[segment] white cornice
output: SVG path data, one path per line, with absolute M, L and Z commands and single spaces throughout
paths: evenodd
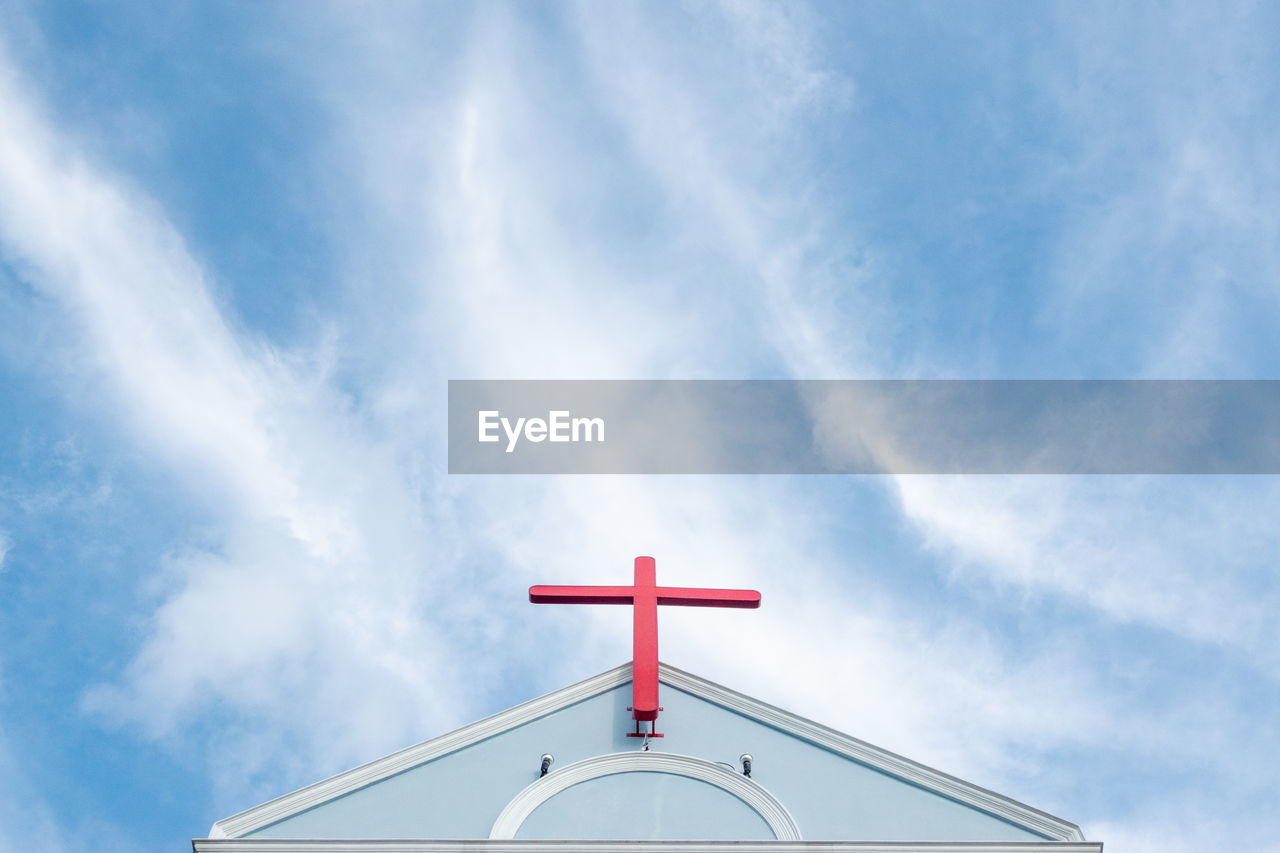
M 496 820 L 490 833 L 490 839 L 513 839 L 523 822 L 539 805 L 568 788 L 591 779 L 622 773 L 643 772 L 663 773 L 687 777 L 708 783 L 729 793 L 745 803 L 763 819 L 778 840 L 790 841 L 802 839 L 800 831 L 791 814 L 771 793 L 749 778 L 708 761 L 678 754 L 634 751 L 593 757 L 576 762 L 531 783 L 511 800 Z
M 674 841 L 546 841 L 524 840 L 319 840 L 258 839 L 197 839 L 192 841 L 193 853 L 1103 853 L 1102 842 L 855 842 L 821 841 L 702 842 Z
M 210 839 L 238 837 L 431 760 L 631 681 L 631 664 L 627 663 L 593 677 L 514 707 L 431 740 L 409 747 L 216 822 L 210 830 Z
M 1034 808 L 673 667 L 659 663 L 660 681 L 864 764 L 1057 841 L 1084 841 L 1080 827 Z M 210 840 L 234 839 L 328 801 L 537 718 L 630 682 L 630 662 L 578 683 L 514 707 L 434 739 L 413 746 L 303 788 L 215 823 L 210 831 Z M 989 849 L 960 845 L 955 850 L 972 851 Z M 263 847 L 270 850 L 290 851 L 294 848 Z M 1012 850 L 1016 848 L 988 847 L 993 850 Z M 314 849 L 333 852 L 333 846 Z M 916 849 L 886 846 L 888 850 Z M 921 848 L 941 851 L 953 848 Z
M 1032 807 L 860 740 L 660 662 L 660 681 L 689 692 L 707 700 L 891 775 L 1059 841 L 1083 841 L 1084 837 L 1078 826 Z

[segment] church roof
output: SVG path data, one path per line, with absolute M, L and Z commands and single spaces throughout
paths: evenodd
M 1079 828 L 1070 822 L 662 663 L 663 738 L 646 741 L 626 737 L 632 665 L 627 664 L 216 822 L 208 838 L 192 842 L 197 853 L 335 851 L 535 850 L 552 849 L 701 850 L 810 850 L 818 840 L 825 851 L 966 851 L 1099 853 L 1102 845 L 1085 841 Z M 738 757 L 744 752 L 754 755 L 752 776 L 743 775 Z M 545 752 L 556 756 L 548 774 L 540 775 L 539 760 Z

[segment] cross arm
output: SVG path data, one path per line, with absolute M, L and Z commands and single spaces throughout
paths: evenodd
M 565 604 L 632 604 L 634 599 L 634 586 L 572 586 L 536 585 L 529 588 L 529 600 L 534 603 Z
M 657 604 L 664 605 L 752 609 L 759 608 L 761 601 L 761 594 L 754 590 L 663 587 L 657 587 Z

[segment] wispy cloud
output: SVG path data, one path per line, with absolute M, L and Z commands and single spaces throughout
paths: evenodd
M 0 847 L 11 850 L 36 849 L 57 853 L 72 849 L 55 813 L 24 782 L 28 775 L 16 762 L 9 749 L 5 732 L 0 728 Z
M 121 428 L 209 519 L 201 543 L 175 543 L 167 562 L 148 571 L 157 602 L 129 664 L 86 695 L 86 709 L 163 741 L 210 727 L 209 758 L 232 808 L 350 764 L 625 659 L 629 650 L 616 612 L 526 607 L 525 583 L 623 580 L 636 553 L 658 555 L 660 572 L 691 582 L 763 588 L 767 605 L 759 614 L 664 613 L 665 658 L 987 785 L 1043 793 L 1065 808 L 1088 798 L 1048 771 L 1062 752 L 1123 763 L 1168 754 L 1222 777 L 1244 754 L 1235 697 L 1183 701 L 1168 671 L 1139 676 L 1112 660 L 1114 636 L 1134 625 L 1174 638 L 1183 653 L 1275 674 L 1277 645 L 1267 629 L 1276 594 L 1263 569 L 1277 542 L 1262 512 L 1275 498 L 1266 484 L 906 479 L 885 482 L 770 479 L 449 479 L 442 471 L 444 380 L 451 377 L 861 376 L 894 370 L 874 342 L 898 329 L 890 255 L 828 202 L 806 130 L 854 103 L 861 84 L 819 58 L 820 27 L 795 6 L 732 5 L 654 16 L 649 6 L 582 7 L 548 21 L 521 7 L 484 7 L 437 25 L 450 49 L 420 50 L 425 15 L 411 7 L 335 8 L 300 21 L 277 58 L 292 81 L 315 90 L 327 122 L 314 177 L 335 205 L 320 215 L 336 250 L 348 313 L 326 318 L 316 339 L 284 351 L 243 326 L 230 299 L 148 194 L 40 113 L 38 93 L 7 64 L 0 72 L 0 236 L 8 263 L 63 312 L 66 369 L 93 379 L 93 399 L 74 403 Z M 1243 184 L 1212 178 L 1226 161 L 1189 146 L 1157 185 L 1235 210 Z M 1134 224 L 1158 204 L 1121 208 L 1116 229 L 1091 237 L 1085 215 L 1068 232 L 1053 282 L 1075 281 L 1072 245 L 1122 249 Z M 1169 370 L 1176 332 L 1152 330 L 1138 371 Z M 1122 812 L 1105 829 L 1140 846 L 1143 822 Z M 1169 666 L 1170 657 L 1136 648 L 1131 668 Z M 1104 305 L 1105 289 L 1047 299 Z M 869 506 L 884 514 L 884 530 L 854 527 Z M 1218 336 L 1194 343 L 1207 363 Z M 1206 814 L 1185 795 L 1187 823 Z
M 1279 677 L 1280 649 L 1269 622 L 1277 603 L 1267 564 L 1278 543 L 1264 508 L 1277 501 L 1276 489 L 1266 480 L 1215 478 L 910 478 L 898 480 L 903 508 L 932 545 L 958 558 L 957 573 L 985 575 L 1019 594 L 1062 596 L 1120 622 L 1141 622 L 1199 642 L 1231 648 L 1271 677 Z
M 99 395 L 81 404 L 108 414 L 129 428 L 136 442 L 188 484 L 188 498 L 219 517 L 218 550 L 180 549 L 168 565 L 170 596 L 152 618 L 148 641 L 118 687 L 92 691 L 88 707 L 141 723 L 151 733 L 169 733 L 213 707 L 229 707 L 256 720 L 263 732 L 287 727 L 325 767 L 338 755 L 347 760 L 412 739 L 425 719 L 455 719 L 446 686 L 456 677 L 428 609 L 431 599 L 416 568 L 436 560 L 441 537 L 427 534 L 415 494 L 409 494 L 396 450 L 362 433 L 348 402 L 325 376 L 323 352 L 285 353 L 232 329 L 203 272 L 156 206 L 126 180 L 89 161 L 43 120 L 10 69 L 4 69 L 0 103 L 6 134 L 0 144 L 0 228 L 9 258 L 32 284 L 64 307 L 75 342 L 63 352 L 70 369 L 97 380 Z M 343 706 L 347 722 L 340 725 L 325 709 L 337 706 Z
M 1252 318 L 1274 315 L 1278 303 L 1273 283 L 1280 266 L 1276 240 L 1280 171 L 1270 153 L 1280 141 L 1280 129 L 1269 118 L 1270 81 L 1262 69 L 1274 67 L 1274 47 L 1265 35 L 1275 22 L 1273 9 L 1248 5 L 1225 9 L 1178 3 L 1156 19 L 1134 10 L 1109 10 L 1102 15 L 1058 15 L 1059 32 L 1070 62 L 1040 69 L 1071 157 L 1046 177 L 1077 189 L 1059 230 L 1043 306 L 1045 322 L 1086 372 L 1177 378 L 1269 377 L 1276 353 L 1265 327 Z
M 1112 738 L 1125 712 L 1097 699 L 1087 663 L 1051 647 L 1032 651 L 1025 665 L 991 631 L 960 614 L 942 619 L 893 601 L 869 572 L 850 571 L 846 544 L 824 527 L 823 499 L 780 482 L 740 486 L 578 480 L 568 483 L 466 483 L 457 492 L 475 531 L 521 581 L 549 582 L 553 568 L 584 581 L 583 567 L 625 574 L 633 553 L 678 554 L 681 563 L 724 583 L 755 583 L 767 589 L 778 614 L 806 613 L 803 621 L 765 615 L 736 628 L 744 634 L 732 657 L 701 649 L 697 658 L 707 669 L 736 673 L 763 692 L 906 750 L 990 773 L 1030 745 Z M 478 23 L 473 51 L 487 60 L 471 70 L 454 105 L 452 156 L 431 182 L 448 237 L 433 246 L 432 277 L 466 285 L 461 310 L 450 311 L 452 348 L 480 375 L 558 375 L 558 365 L 612 365 L 624 375 L 654 375 L 674 364 L 723 364 L 718 336 L 636 336 L 615 347 L 618 310 L 626 305 L 626 322 L 641 329 L 665 316 L 665 284 L 680 278 L 669 265 L 653 267 L 645 303 L 628 288 L 626 265 L 610 279 L 588 274 L 574 246 L 587 241 L 571 221 L 548 220 L 541 211 L 562 209 L 567 189 L 548 176 L 572 175 L 579 150 L 524 105 L 541 101 L 539 74 L 516 77 L 507 65 L 525 67 L 518 17 Z M 779 210 L 821 221 L 825 213 L 787 183 L 754 182 L 739 132 L 750 126 L 783 127 L 791 115 L 768 121 L 770 110 L 803 110 L 784 96 L 744 98 L 739 91 L 707 94 L 686 63 L 701 52 L 668 47 L 637 13 L 611 14 L 606 20 L 584 11 L 577 22 L 602 106 L 592 126 L 600 134 L 616 122 L 633 142 L 634 158 L 618 165 L 655 179 L 681 221 L 710 241 L 714 262 L 743 273 L 729 283 L 704 283 L 683 316 L 708 321 L 703 302 L 750 306 L 751 326 L 736 343 L 756 347 L 770 316 L 755 307 L 761 300 L 817 324 L 809 331 L 768 338 L 765 351 L 784 353 L 780 363 L 795 371 L 821 364 L 856 367 L 840 334 L 870 321 L 851 307 L 862 300 L 856 293 L 837 306 L 820 293 L 787 289 L 812 278 L 830 282 L 830 260 L 794 251 L 796 230 Z M 532 281 L 550 282 L 549 303 L 575 317 L 573 338 L 547 340 L 552 324 L 524 291 Z M 341 117 L 364 131 L 349 131 L 352 138 L 369 139 L 390 117 L 354 104 Z M 701 630 L 673 614 L 670 646 L 690 653 Z M 386 149 L 358 159 L 383 176 L 414 172 L 411 162 L 397 168 Z M 974 708 L 968 719 L 985 721 L 959 748 L 951 708 Z M 717 52 L 715 59 L 750 66 L 759 60 L 750 45 Z M 520 625 L 565 624 L 561 616 L 511 614 Z M 375 201 L 414 191 L 372 179 Z M 766 679 L 733 663 L 744 647 L 754 651 L 742 657 L 775 674 Z M 780 592 L 779 565 L 809 594 Z M 611 614 L 579 615 L 605 638 Z M 871 586 L 852 593 L 836 591 L 851 576 Z M 1043 713 L 1024 713 L 1029 696 L 1043 697 Z M 582 650 L 555 671 L 573 671 Z M 1045 690 L 1043 671 L 1054 670 L 1053 690 Z M 964 649 L 953 657 L 937 657 L 935 649 Z M 796 555 L 798 541 L 819 554 Z M 833 649 L 859 649 L 855 661 Z M 818 673 L 841 672 L 836 685 Z M 855 701 L 872 692 L 883 702 Z M 828 638 L 816 652 L 813 637 Z M 765 525 L 758 507 L 770 507 Z M 813 70 L 804 79 L 826 79 Z
M 893 319 L 877 280 L 875 252 L 866 240 L 833 227 L 834 212 L 813 200 L 821 191 L 820 172 L 807 163 L 806 133 L 817 119 L 845 109 L 854 89 L 852 81 L 816 60 L 809 49 L 814 37 L 803 8 L 734 4 L 686 11 L 683 23 L 652 21 L 636 6 L 623 6 L 607 17 L 585 8 L 577 18 L 594 85 L 643 166 L 662 187 L 668 212 L 682 225 L 683 239 L 711 251 L 726 281 L 712 288 L 723 305 L 743 313 L 749 325 L 731 339 L 739 352 L 755 357 L 755 371 L 820 378 L 847 377 L 875 369 L 870 346 L 877 328 Z M 673 39 L 667 28 L 678 26 L 684 35 Z M 795 158 L 795 166 L 779 169 L 777 164 Z

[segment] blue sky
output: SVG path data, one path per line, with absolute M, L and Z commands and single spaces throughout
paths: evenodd
M 766 602 L 759 614 L 663 613 L 663 659 L 1077 822 L 1114 852 L 1279 848 L 1280 675 L 1278 486 L 1270 477 L 460 478 L 444 473 L 445 381 L 456 378 L 1275 378 L 1280 356 L 1280 22 L 1269 4 L 618 4 L 182 4 L 124 7 L 13 2 L 0 13 L 0 849 L 181 849 L 219 817 L 627 660 L 630 627 L 611 611 L 529 607 L 529 583 L 626 581 L 634 555 L 653 554 L 670 582 L 759 587 Z

